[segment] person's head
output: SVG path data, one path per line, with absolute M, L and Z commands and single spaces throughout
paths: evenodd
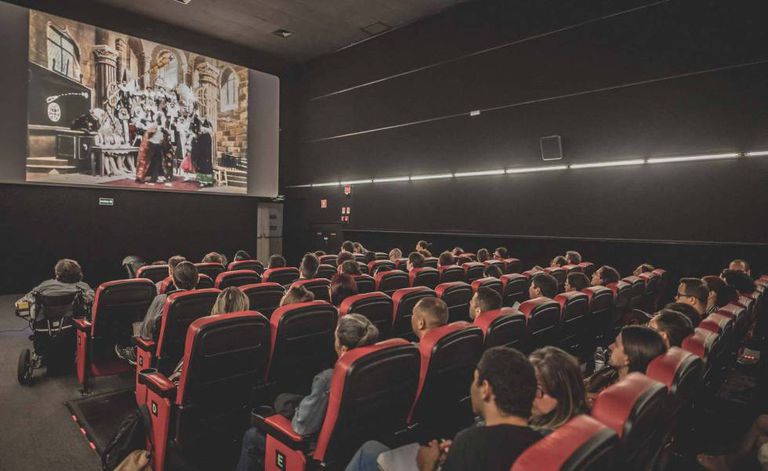
M 252 259 L 250 255 L 244 250 L 239 250 L 235 253 L 233 261 L 251 260 Z
M 355 348 L 373 344 L 377 341 L 379 333 L 377 328 L 365 317 L 359 314 L 352 314 L 343 315 L 339 320 L 335 332 L 335 349 L 338 357 L 350 350 Z
M 462 254 L 464 253 L 464 252 L 463 248 L 457 246 L 452 249 L 452 252 L 455 257 L 457 257 Z
M 696 309 L 691 305 L 686 303 L 678 302 L 674 302 L 666 305 L 664 307 L 665 310 L 672 310 L 680 313 L 684 315 L 691 323 L 694 328 L 697 327 L 700 322 L 702 317 Z
M 169 276 L 171 276 L 172 278 L 173 273 L 173 269 L 180 263 L 187 260 L 186 259 L 186 258 L 180 255 L 175 255 L 171 257 L 167 261 Z
M 340 266 L 345 262 L 349 260 L 355 260 L 354 256 L 351 252 L 345 251 L 341 251 L 337 256 L 337 266 Z
M 401 258 L 402 258 L 402 251 L 398 248 L 394 248 L 389 251 L 388 255 L 388 259 L 391 261 L 395 262 Z
M 409 272 L 415 268 L 420 268 L 424 267 L 425 257 L 421 253 L 417 252 L 413 252 L 409 254 L 408 260 L 406 265 Z
M 706 306 L 708 294 L 708 290 L 706 285 L 701 278 L 681 278 L 675 298 L 677 302 L 688 304 L 695 308 L 698 311 L 699 315 L 703 315 L 706 311 Z
M 70 259 L 61 259 L 55 264 L 54 271 L 54 276 L 56 280 L 65 283 L 79 283 L 82 279 L 82 269 L 77 261 Z
M 449 317 L 447 305 L 443 300 L 435 297 L 426 297 L 419 300 L 413 308 L 411 320 L 411 325 L 413 333 L 420 339 L 428 332 L 432 329 L 446 325 Z
M 319 259 L 312 253 L 308 253 L 303 256 L 299 269 L 302 280 L 303 279 L 313 279 L 317 274 L 318 269 L 320 264 Z
M 477 251 L 477 261 L 482 263 L 488 260 L 489 260 L 490 256 L 488 251 L 486 248 L 482 248 Z
M 198 271 L 196 266 L 192 262 L 184 261 L 177 264 L 174 268 L 172 278 L 173 278 L 173 282 L 177 289 L 184 290 L 191 290 L 196 287 L 198 280 Z
M 576 251 L 572 250 L 566 252 L 565 257 L 567 260 L 569 264 L 576 265 L 580 264 L 582 262 L 582 258 L 580 253 Z
M 351 260 L 345 260 L 339 267 L 339 272 L 345 274 L 352 276 L 360 275 L 361 271 L 358 262 Z
M 282 298 L 280 302 L 280 306 L 284 306 L 297 303 L 302 303 L 314 301 L 314 294 L 303 286 L 299 285 L 292 285 L 286 292 Z
M 702 277 L 702 279 L 706 285 L 708 290 L 707 304 L 706 306 L 708 311 L 716 306 L 717 292 L 722 288 L 726 286 L 725 282 L 722 278 L 712 275 Z
M 529 289 L 529 296 L 531 300 L 542 296 L 549 298 L 553 298 L 557 293 L 558 287 L 557 280 L 552 276 L 546 273 L 538 273 L 533 276 Z
M 581 291 L 586 288 L 590 286 L 590 281 L 589 277 L 585 274 L 581 272 L 572 272 L 567 275 L 564 287 L 565 292 L 577 291 Z
M 694 332 L 693 326 L 690 320 L 682 313 L 668 309 L 662 309 L 655 314 L 648 324 L 649 327 L 660 333 L 668 348 L 673 346 L 680 347 L 684 338 L 685 338 Z
M 501 246 L 496 248 L 494 252 L 493 257 L 495 260 L 502 260 L 506 259 L 508 255 L 508 251 L 506 247 Z
M 367 264 L 375 260 L 376 260 L 376 253 L 373 251 L 368 251 L 366 250 L 363 255 L 364 255 L 363 262 Z
M 314 255 L 319 258 L 326 255 L 326 252 L 322 250 L 318 250 L 314 252 Z
M 501 269 L 498 265 L 499 264 L 491 264 L 487 266 L 486 266 L 483 273 L 484 277 L 489 277 L 500 278 L 503 274 L 503 273 Z
M 531 424 L 536 426 L 551 429 L 555 429 L 562 425 L 576 415 L 582 413 L 586 410 L 584 381 L 578 361 L 570 354 L 554 346 L 548 346 L 539 349 L 530 354 L 529 359 L 534 368 L 537 382 L 537 391 L 533 403 Z
M 739 259 L 735 259 L 729 263 L 728 270 L 740 271 L 746 273 L 748 276 L 751 275 L 750 265 L 745 260 Z
M 362 244 L 358 242 L 353 242 L 353 246 L 354 248 L 353 253 L 357 254 L 361 254 L 365 253 L 366 249 L 362 246 Z
M 744 293 L 752 293 L 755 289 L 755 283 L 747 273 L 743 271 L 733 270 L 728 269 L 722 273 L 722 277 L 727 285 L 733 286 L 738 291 Z
M 534 398 L 536 394 L 537 384 L 534 369 L 526 356 L 514 349 L 506 347 L 494 347 L 485 351 L 478 363 L 470 389 L 470 393 L 473 412 L 486 420 L 491 415 L 506 417 L 517 417 L 526 420 L 530 417 Z
M 355 246 L 353 242 L 348 240 L 343 242 L 341 246 L 341 250 L 346 252 L 353 253 L 355 252 Z
M 552 259 L 550 263 L 550 267 L 561 267 L 568 264 L 567 259 L 563 256 L 557 256 Z
M 278 254 L 273 254 L 270 258 L 268 268 L 281 268 L 286 267 L 287 263 L 284 257 Z
M 481 287 L 472 297 L 469 304 L 470 316 L 473 320 L 477 318 L 483 312 L 501 309 L 502 305 L 502 297 L 496 290 L 486 287 Z
M 610 365 L 617 370 L 622 378 L 629 373 L 636 372 L 645 373 L 648 365 L 652 360 L 667 351 L 667 346 L 662 337 L 658 332 L 648 327 L 631 325 L 623 327 L 611 348 Z
M 220 292 L 210 314 L 213 315 L 245 311 L 249 310 L 249 298 L 237 287 L 232 286 L 227 288 Z
M 454 255 L 450 252 L 446 251 L 443 251 L 438 258 L 438 262 L 439 266 L 445 266 L 454 265 L 455 263 L 455 259 Z
M 428 250 L 431 245 L 431 244 L 424 240 L 419 240 L 416 245 L 415 250 L 416 251 L 424 250 Z
M 430 251 L 425 249 L 421 249 L 417 251 L 420 254 L 424 257 L 427 258 L 432 257 L 432 255 Z
M 222 265 L 226 265 L 226 258 L 221 254 L 217 252 L 209 252 L 203 257 L 202 262 L 205 263 L 217 263 Z
M 604 286 L 610 283 L 615 283 L 619 281 L 620 277 L 618 272 L 615 268 L 605 265 L 600 268 L 594 272 L 591 281 L 591 286 Z
M 644 264 L 640 264 L 633 272 L 633 275 L 636 276 L 641 275 L 639 274 L 651 272 L 656 268 L 652 265 L 647 263 L 642 263 Z

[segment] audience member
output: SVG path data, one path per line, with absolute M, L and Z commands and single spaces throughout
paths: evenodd
M 337 267 L 342 265 L 345 261 L 355 261 L 354 255 L 350 252 L 346 251 L 341 251 L 337 256 Z
M 359 290 L 354 277 L 361 274 L 360 268 L 357 262 L 353 260 L 347 260 L 338 267 L 338 272 L 332 277 L 331 284 L 331 298 L 334 305 L 339 306 L 343 300 L 350 296 L 358 294 Z
M 269 260 L 268 269 L 278 268 L 282 268 L 287 266 L 287 263 L 284 257 L 278 254 L 273 254 L 270 258 Z
M 354 249 L 353 253 L 356 254 L 363 254 L 367 251 L 362 244 L 358 242 L 355 242 L 353 243 Z
M 167 266 L 168 264 L 168 277 L 172 280 L 174 268 L 181 262 L 186 261 L 186 258 L 180 255 L 174 255 L 168 259 Z M 164 281 L 162 280 L 156 283 L 156 288 L 159 293 L 160 288 Z M 173 289 L 166 289 L 166 292 L 173 291 Z
M 300 279 L 314 279 L 316 276 L 319 268 L 320 262 L 317 256 L 312 253 L 307 253 L 303 257 L 299 267 L 300 275 Z
M 454 265 L 456 262 L 454 255 L 450 252 L 446 251 L 443 251 L 438 258 L 438 265 L 441 266 L 447 266 Z
M 501 246 L 496 248 L 493 255 L 493 259 L 501 261 L 505 260 L 508 256 L 508 251 L 506 247 Z
M 617 270 L 610 266 L 605 265 L 600 268 L 594 272 L 591 281 L 591 286 L 606 286 L 611 283 L 616 283 L 620 280 L 620 276 Z
M 353 242 L 348 240 L 342 243 L 341 247 L 341 251 L 345 251 L 351 253 L 355 253 L 355 246 Z
M 694 332 L 693 324 L 683 313 L 669 309 L 662 309 L 655 314 L 648 324 L 649 327 L 660 333 L 667 347 L 680 347 L 683 340 Z
M 228 261 L 224 255 L 217 252 L 210 252 L 204 256 L 201 263 L 217 263 L 225 267 Z
M 566 280 L 564 286 L 564 291 L 567 292 L 576 291 L 580 292 L 590 286 L 590 281 L 589 277 L 585 274 L 581 272 L 572 272 L 567 275 Z
M 286 292 L 282 298 L 280 302 L 280 307 L 292 304 L 310 302 L 314 301 L 314 294 L 303 286 L 299 285 L 292 285 Z
M 275 400 L 273 411 L 291 419 L 291 427 L 294 432 L 304 437 L 314 437 L 321 429 L 327 409 L 333 374 L 333 368 L 329 368 L 317 374 L 313 380 L 310 394 L 304 397 L 296 394 L 279 394 Z M 334 346 L 339 359 L 348 351 L 375 343 L 378 338 L 378 330 L 367 318 L 358 314 L 348 314 L 339 319 L 335 333 L 335 341 Z M 263 468 L 266 448 L 266 438 L 264 433 L 256 427 L 252 427 L 244 433 L 240 457 L 236 471 L 249 471 Z
M 456 246 L 458 247 L 454 247 L 451 252 L 452 252 L 455 257 L 457 257 L 465 252 L 464 251 L 461 247 Z
M 394 248 L 388 253 L 388 257 L 390 261 L 396 262 L 400 259 L 402 258 L 402 251 L 398 248 Z
M 318 250 L 314 252 L 314 255 L 319 258 L 326 255 L 328 254 L 324 251 L 322 250 Z
M 244 250 L 238 250 L 235 254 L 233 260 L 234 261 L 252 260 L 252 259 L 249 253 Z
M 365 251 L 363 255 L 364 255 L 362 262 L 366 264 L 366 265 L 371 262 L 376 260 L 376 253 L 373 251 Z
M 423 257 L 427 258 L 432 257 L 432 255 L 430 251 L 425 249 L 420 249 L 422 250 L 418 250 L 418 253 L 422 255 Z
M 698 326 L 702 319 L 700 315 L 696 309 L 691 305 L 686 303 L 678 302 L 674 302 L 668 304 L 664 306 L 664 310 L 665 309 L 676 311 L 684 315 L 691 323 L 694 328 L 698 327 Z
M 710 314 L 715 312 L 731 302 L 737 301 L 738 297 L 738 291 L 734 287 L 727 284 L 724 279 L 713 275 L 702 277 L 709 291 L 708 293 L 706 314 Z
M 567 259 L 563 256 L 557 256 L 552 259 L 550 263 L 550 267 L 554 268 L 557 267 L 562 267 L 568 264 Z
M 751 276 L 751 272 L 749 264 L 745 260 L 739 259 L 735 259 L 729 263 L 728 270 L 739 271 L 746 273 L 749 276 Z
M 652 265 L 647 263 L 642 263 L 644 264 L 640 264 L 633 272 L 633 275 L 636 276 L 641 275 L 639 274 L 651 272 L 656 268 Z
M 529 299 L 534 299 L 540 297 L 553 298 L 556 296 L 558 288 L 557 280 L 552 276 L 546 273 L 538 273 L 532 277 L 531 284 L 529 288 Z
M 746 272 L 738 270 L 729 270 L 722 272 L 722 277 L 727 285 L 732 286 L 741 293 L 751 293 L 755 291 L 755 283 Z
M 411 325 L 414 335 L 420 340 L 432 329 L 446 325 L 449 317 L 448 309 L 446 303 L 441 299 L 434 297 L 427 297 L 419 300 L 412 310 Z
M 675 298 L 676 302 L 692 305 L 697 312 L 700 319 L 704 317 L 706 313 L 707 298 L 709 293 L 706 285 L 700 278 L 681 278 Z
M 577 415 L 587 412 L 584 382 L 578 360 L 566 352 L 554 346 L 547 346 L 534 351 L 529 357 L 530 361 L 534 368 L 538 385 L 532 409 L 531 426 L 549 430 L 556 429 Z
M 490 264 L 485 267 L 483 272 L 483 276 L 486 277 L 500 278 L 504 274 L 498 264 Z
M 483 263 L 489 260 L 490 258 L 489 252 L 486 248 L 482 248 L 477 251 L 477 261 L 481 263 Z
M 81 309 L 86 310 L 88 306 L 92 305 L 94 298 L 94 291 L 88 284 L 82 281 L 83 275 L 81 267 L 77 261 L 70 259 L 61 259 L 54 265 L 54 277 L 42 282 L 21 298 L 15 304 L 17 310 L 30 310 L 34 309 L 35 293 L 46 296 L 61 296 L 81 292 L 82 299 L 81 300 L 82 304 Z
M 482 286 L 472 297 L 469 304 L 469 311 L 471 319 L 475 320 L 484 312 L 501 309 L 502 305 L 502 297 L 496 290 Z
M 406 266 L 408 272 L 409 272 L 416 268 L 424 268 L 425 258 L 421 253 L 416 252 L 412 252 L 409 256 Z
M 424 240 L 419 240 L 417 243 L 414 251 L 419 252 L 417 251 L 424 250 L 429 250 L 432 244 Z
M 572 250 L 566 252 L 565 256 L 569 264 L 573 265 L 577 265 L 581 263 L 582 262 L 582 258 L 580 253 L 576 251 Z

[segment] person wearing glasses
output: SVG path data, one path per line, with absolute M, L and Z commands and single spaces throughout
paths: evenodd
M 700 319 L 706 315 L 707 303 L 709 292 L 707 285 L 702 279 L 696 278 L 681 278 L 675 298 L 675 302 L 691 305 L 697 312 Z

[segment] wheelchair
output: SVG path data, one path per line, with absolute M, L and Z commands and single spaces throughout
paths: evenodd
M 88 310 L 82 290 L 78 290 L 71 293 L 52 295 L 46 295 L 36 292 L 32 292 L 32 302 L 22 300 L 16 303 L 16 315 L 28 321 L 32 332 L 29 338 L 32 342 L 32 349 L 26 348 L 22 350 L 18 359 L 17 378 L 20 384 L 25 386 L 32 385 L 34 370 L 46 367 L 49 374 L 61 372 L 73 368 L 76 339 L 72 318 L 85 316 Z

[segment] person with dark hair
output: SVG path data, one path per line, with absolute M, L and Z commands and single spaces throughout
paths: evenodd
M 738 291 L 732 286 L 727 284 L 724 279 L 713 275 L 702 277 L 709 291 L 707 300 L 706 313 L 707 315 L 715 312 L 731 302 L 737 301 L 738 297 Z
M 355 253 L 355 246 L 353 242 L 348 240 L 347 240 L 342 243 L 341 247 L 341 251 L 345 251 L 351 253 Z
M 647 263 L 642 263 L 633 271 L 633 275 L 635 276 L 639 276 L 640 274 L 645 273 L 651 272 L 656 268 L 652 265 Z
M 699 278 L 681 278 L 675 298 L 676 303 L 677 302 L 691 305 L 697 311 L 700 318 L 704 317 L 706 313 L 707 300 L 709 292 L 705 283 Z
M 366 265 L 371 262 L 376 260 L 376 253 L 373 251 L 365 251 L 363 255 L 364 255 L 363 261 Z
M 667 347 L 680 347 L 683 340 L 694 332 L 693 326 L 690 320 L 682 313 L 668 309 L 662 309 L 655 314 L 647 326 L 660 333 Z
M 580 253 L 574 250 L 571 250 L 566 252 L 565 257 L 567 260 L 568 264 L 574 265 L 578 265 L 582 262 L 582 258 Z
M 475 320 L 484 312 L 501 309 L 502 305 L 502 297 L 496 290 L 486 287 L 482 287 L 471 297 L 469 305 L 469 311 L 471 319 Z
M 418 251 L 418 253 L 422 255 L 424 258 L 428 258 L 432 257 L 432 255 L 430 251 L 425 249 L 423 249 Z
M 517 457 L 542 437 L 541 433 L 531 428 L 529 423 L 537 388 L 536 374 L 530 361 L 519 351 L 505 347 L 493 347 L 484 352 L 477 366 L 470 388 L 470 395 L 473 412 L 482 419 L 482 425 L 471 426 L 457 433 L 454 439 L 441 441 L 433 440 L 423 447 L 413 444 L 391 450 L 383 444 L 373 441 L 366 442 L 358 451 L 347 466 L 345 471 L 379 470 L 377 462 L 413 460 L 416 470 L 425 471 L 509 470 Z M 382 469 L 395 469 L 383 465 Z
M 171 284 L 172 282 L 173 272 L 176 266 L 180 263 L 187 260 L 186 258 L 180 255 L 174 255 L 168 259 L 167 266 L 168 264 L 168 277 L 171 278 Z M 159 293 L 160 288 L 164 281 L 162 280 L 156 283 L 156 288 Z M 175 289 L 169 286 L 170 289 L 166 289 L 167 292 L 173 291 Z
M 388 259 L 393 262 L 397 262 L 398 260 L 402 258 L 402 251 L 398 248 L 394 248 L 389 251 L 388 255 Z
M 421 253 L 417 252 L 412 252 L 409 256 L 406 266 L 408 272 L 409 272 L 416 268 L 423 268 L 425 263 L 425 257 Z
M 447 266 L 454 265 L 456 262 L 454 255 L 452 253 L 448 251 L 443 251 L 438 258 L 438 265 L 441 266 Z
M 354 249 L 353 254 L 363 254 L 367 251 L 361 243 L 357 242 L 353 242 L 353 245 Z
M 493 259 L 501 261 L 505 260 L 508 256 L 508 251 L 506 247 L 501 246 L 496 248 L 493 255 Z
M 234 255 L 233 261 L 237 261 L 252 260 L 252 259 L 249 253 L 244 250 L 238 250 Z
M 567 275 L 566 280 L 564 286 L 564 291 L 567 292 L 576 291 L 580 292 L 590 286 L 590 281 L 589 277 L 585 274 L 581 272 L 572 272 Z
M 325 251 L 322 250 L 318 250 L 314 252 L 314 255 L 319 258 L 323 256 L 327 255 Z
M 587 413 L 586 397 L 584 381 L 578 360 L 568 353 L 554 346 L 548 346 L 539 349 L 530 354 L 529 359 L 534 368 L 538 385 L 536 397 L 533 402 L 532 416 L 530 422 L 531 426 L 549 430 L 554 430 L 561 426 L 577 415 Z
M 314 294 L 302 285 L 292 285 L 285 293 L 281 299 L 280 303 L 280 307 L 292 304 L 310 302 L 314 301 Z
M 314 279 L 316 276 L 319 268 L 320 262 L 318 258 L 312 253 L 306 253 L 303 257 L 299 267 L 300 275 L 300 279 Z
M 554 268 L 558 267 L 562 267 L 568 264 L 567 259 L 563 256 L 557 256 L 552 259 L 550 263 L 550 267 Z
M 754 292 L 756 288 L 755 283 L 746 272 L 739 270 L 732 270 L 728 269 L 722 273 L 722 277 L 726 284 L 734 287 L 738 291 L 742 293 L 750 293 Z
M 591 281 L 591 286 L 606 286 L 611 283 L 617 283 L 620 279 L 620 275 L 616 269 L 607 265 L 605 265 L 600 268 L 594 272 Z
M 304 437 L 315 437 L 320 431 L 326 414 L 334 368 L 329 368 L 318 373 L 313 380 L 310 394 L 306 396 L 285 393 L 279 394 L 275 400 L 273 413 L 278 413 L 291 420 L 291 427 L 294 432 Z M 334 345 L 338 358 L 342 358 L 347 351 L 373 344 L 378 340 L 379 330 L 364 316 L 352 313 L 339 318 L 335 333 Z M 263 468 L 266 448 L 266 435 L 255 426 L 245 432 L 239 461 L 236 468 L 237 471 L 249 471 Z
M 751 276 L 751 272 L 749 264 L 747 261 L 740 259 L 735 259 L 729 263 L 728 269 L 730 270 L 744 272 L 747 276 Z
M 47 296 L 61 296 L 77 292 L 81 292 L 83 308 L 86 309 L 93 304 L 94 296 L 94 291 L 88 284 L 82 281 L 83 275 L 81 267 L 77 261 L 70 259 L 61 259 L 54 265 L 54 278 L 46 280 L 39 284 L 15 303 L 17 310 L 29 310 L 34 309 L 35 294 Z
M 463 248 L 456 246 L 451 251 L 454 256 L 457 257 L 462 254 L 464 253 L 464 252 Z
M 287 262 L 285 258 L 278 254 L 274 254 L 270 257 L 268 265 L 268 269 L 277 268 L 283 268 L 287 266 Z
M 345 261 L 355 261 L 355 257 L 354 256 L 351 252 L 345 251 L 341 251 L 337 256 L 337 267 L 341 266 Z
M 414 335 L 420 340 L 432 329 L 443 326 L 447 324 L 449 315 L 446 303 L 441 299 L 434 297 L 425 297 L 418 301 L 412 310 L 411 325 Z
M 414 251 L 418 252 L 418 251 L 422 250 L 426 250 L 428 251 L 432 244 L 424 240 L 419 240 L 416 245 Z
M 337 267 L 337 273 L 332 277 L 331 284 L 331 298 L 334 305 L 339 306 L 343 300 L 350 296 L 358 294 L 359 290 L 354 277 L 361 274 L 360 268 L 357 262 L 353 260 L 347 260 Z
M 500 278 L 503 274 L 501 268 L 496 264 L 490 264 L 485 267 L 483 272 L 483 276 L 486 277 Z
M 482 248 L 477 251 L 477 261 L 481 263 L 488 261 L 490 259 L 490 255 L 489 252 L 486 248 Z
M 203 263 L 217 263 L 222 265 L 226 267 L 227 261 L 225 256 L 217 252 L 210 252 L 204 256 L 202 260 Z
M 674 302 L 666 305 L 664 307 L 665 310 L 671 310 L 676 311 L 684 315 L 691 323 L 694 328 L 698 327 L 698 326 L 702 319 L 697 310 L 691 305 L 686 303 L 678 302 Z
M 557 280 L 552 276 L 546 273 L 538 273 L 533 276 L 529 290 L 529 299 L 534 299 L 539 297 L 554 298 L 557 294 L 558 287 Z

